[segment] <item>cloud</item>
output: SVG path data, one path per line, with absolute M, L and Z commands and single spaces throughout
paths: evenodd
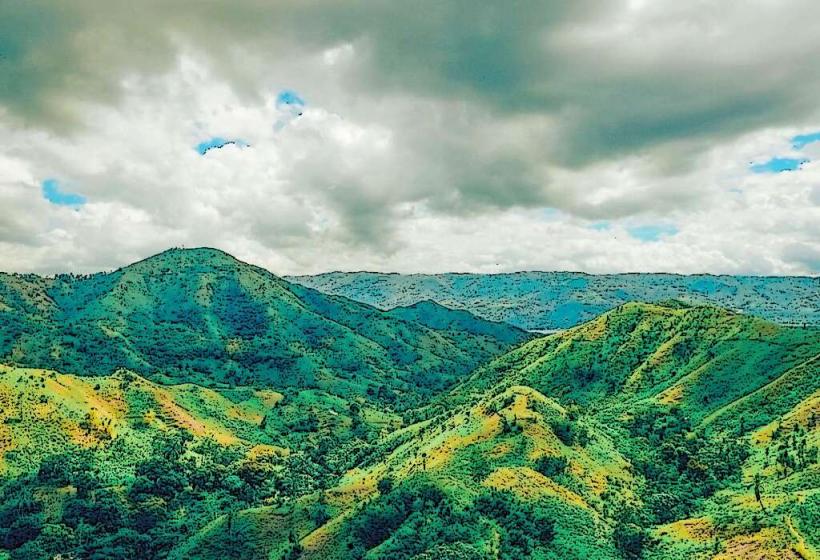
M 334 268 L 449 269 L 581 268 L 591 270 L 629 270 L 650 266 L 679 271 L 806 273 L 813 265 L 790 247 L 817 247 L 818 170 L 814 161 L 803 162 L 799 173 L 750 173 L 748 162 L 768 162 L 774 153 L 800 161 L 817 159 L 813 131 L 820 120 L 820 37 L 809 23 L 820 17 L 820 6 L 807 0 L 759 1 L 704 10 L 699 5 L 663 2 L 520 1 L 514 9 L 459 0 L 351 3 L 238 0 L 229 5 L 191 0 L 142 2 L 138 11 L 100 0 L 0 2 L 0 131 L 10 147 L 0 162 L 0 197 L 0 268 L 48 270 L 71 265 L 80 271 L 115 265 L 170 245 L 214 244 L 284 273 Z M 80 213 L 44 201 L 37 177 L 71 177 L 71 186 L 88 198 Z M 632 237 L 628 228 L 673 223 L 681 230 L 650 243 Z M 98 226 L 128 223 L 107 231 L 94 252 L 81 240 Z M 254 147 L 199 155 L 241 139 Z
M 81 195 L 63 191 L 58 181 L 54 179 L 47 179 L 42 182 L 42 193 L 44 198 L 51 203 L 60 206 L 80 207 L 86 204 L 86 198 Z
M 327 52 L 343 44 L 357 45 L 360 62 L 345 80 L 350 93 L 376 98 L 399 93 L 434 99 L 457 99 L 501 115 L 550 115 L 559 134 L 542 148 L 559 164 L 580 165 L 656 146 L 729 137 L 767 125 L 785 124 L 816 110 L 814 91 L 820 81 L 820 70 L 814 62 L 820 39 L 807 22 L 819 14 L 817 5 L 809 0 L 789 0 L 777 4 L 759 0 L 710 13 L 694 5 L 616 1 L 602 7 L 596 1 L 523 0 L 513 10 L 500 6 L 477 6 L 464 0 L 425 1 L 411 5 L 398 2 L 297 2 L 289 0 L 272 5 L 250 0 L 238 0 L 229 7 L 187 0 L 173 4 L 147 1 L 138 14 L 117 4 L 98 0 L 85 0 L 63 7 L 43 0 L 5 5 L 0 16 L 5 56 L 1 100 L 15 112 L 30 118 L 65 115 L 67 98 L 93 96 L 108 99 L 120 92 L 121 79 L 129 74 L 163 72 L 174 65 L 182 44 L 210 59 L 220 75 L 251 95 L 257 95 L 265 62 L 248 64 L 248 53 L 275 52 L 277 60 L 303 61 L 313 52 Z M 130 48 L 137 38 L 145 49 Z
M 786 246 L 783 252 L 784 259 L 804 264 L 808 273 L 816 274 L 820 273 L 820 248 L 817 244 L 799 243 Z

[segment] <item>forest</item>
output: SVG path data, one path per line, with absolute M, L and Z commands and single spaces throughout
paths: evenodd
M 688 301 L 625 302 L 559 332 L 544 335 L 424 298 L 386 309 L 289 282 L 213 249 L 172 250 L 113 272 L 82 276 L 0 275 L 0 559 L 227 558 L 287 560 L 580 559 L 815 559 L 820 549 L 820 329 Z

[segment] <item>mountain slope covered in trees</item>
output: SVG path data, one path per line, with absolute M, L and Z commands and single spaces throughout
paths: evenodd
M 245 530 L 273 524 L 295 530 L 287 539 L 280 535 L 274 556 L 302 558 L 680 558 L 812 558 L 820 544 L 817 528 L 820 426 L 820 331 L 785 327 L 717 309 L 671 303 L 667 305 L 627 304 L 596 320 L 563 333 L 535 340 L 490 363 L 426 409 L 428 417 L 381 440 L 378 452 L 341 478 L 334 488 L 296 501 L 289 510 L 260 509 L 244 512 L 245 528 L 228 528 L 224 518 L 190 540 L 180 551 L 218 558 L 221 544 L 234 537 L 246 545 L 248 557 L 264 558 L 272 549 Z M 319 522 L 306 512 L 322 510 Z
M 0 280 L 0 316 L 5 366 L 0 364 L 0 560 L 123 558 L 294 560 L 573 559 L 598 560 L 815 559 L 820 548 L 820 328 L 785 326 L 719 308 L 682 302 L 626 303 L 571 329 L 541 337 L 426 301 L 386 311 L 294 285 L 214 250 L 172 251 L 112 273 L 79 278 L 6 275 Z M 298 357 L 259 367 L 266 359 L 282 360 L 282 347 Z
M 161 381 L 236 384 L 320 389 L 336 393 L 353 393 L 395 400 L 411 406 L 421 395 L 442 389 L 490 358 L 529 338 L 521 331 L 440 307 L 440 316 L 454 315 L 438 328 L 340 297 L 329 296 L 285 281 L 260 268 L 245 264 L 220 251 L 209 249 L 170 250 L 112 273 L 79 277 L 66 275 L 49 278 L 15 275 L 0 275 L 0 359 L 11 363 L 58 370 L 65 373 L 106 374 L 123 367 Z

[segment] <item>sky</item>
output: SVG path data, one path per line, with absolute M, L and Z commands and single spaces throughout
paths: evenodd
M 471 0 L 368 1 L 290 0 L 148 0 L 129 4 L 104 0 L 0 2 L 0 270 L 10 272 L 91 272 L 112 269 L 172 247 L 213 246 L 281 275 L 346 270 L 413 272 L 551 270 L 787 275 L 820 275 L 820 4 L 811 0 L 691 1 L 652 0 L 475 2 Z

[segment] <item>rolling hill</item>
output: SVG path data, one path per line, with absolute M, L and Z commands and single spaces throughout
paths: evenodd
M 428 408 L 429 418 L 388 435 L 367 459 L 343 476 L 333 488 L 301 499 L 286 509 L 258 508 L 244 512 L 232 540 L 225 534 L 227 519 L 222 517 L 172 554 L 219 558 L 224 542 L 242 542 L 246 558 L 596 558 L 698 559 L 717 558 L 812 558 L 820 544 L 816 521 L 820 484 L 817 446 L 820 441 L 820 330 L 785 327 L 719 309 L 670 302 L 664 305 L 627 304 L 575 329 L 532 341 L 491 362 Z M 754 497 L 757 484 L 766 513 Z
M 333 272 L 318 275 L 287 277 L 292 281 L 332 294 L 340 295 L 384 309 L 410 305 L 425 300 L 433 300 L 454 309 L 463 309 L 490 320 L 507 322 L 525 329 L 545 331 L 568 328 L 591 319 L 626 302 L 635 301 L 655 303 L 675 299 L 693 304 L 712 305 L 739 311 L 783 324 L 820 325 L 820 278 L 650 274 L 624 274 L 596 275 L 566 272 L 529 272 L 494 274 L 392 274 L 365 272 Z
M 783 325 L 720 308 L 676 300 L 622 303 L 580 325 L 543 337 L 428 300 L 384 310 L 293 284 L 212 249 L 169 251 L 114 272 L 81 277 L 0 276 L 0 530 L 0 560 L 117 558 L 307 560 L 690 560 L 816 560 L 820 542 L 820 328 Z
M 71 373 L 104 375 L 123 367 L 159 381 L 307 388 L 386 399 L 410 406 L 422 395 L 442 389 L 483 362 L 529 337 L 514 327 L 499 325 L 441 307 L 436 310 L 437 319 L 426 324 L 413 321 L 410 313 L 387 313 L 342 297 L 329 296 L 283 280 L 262 269 L 241 262 L 220 251 L 209 249 L 174 249 L 113 272 L 86 276 L 61 275 L 52 278 L 16 275 L 0 275 L 0 359 L 10 363 Z

